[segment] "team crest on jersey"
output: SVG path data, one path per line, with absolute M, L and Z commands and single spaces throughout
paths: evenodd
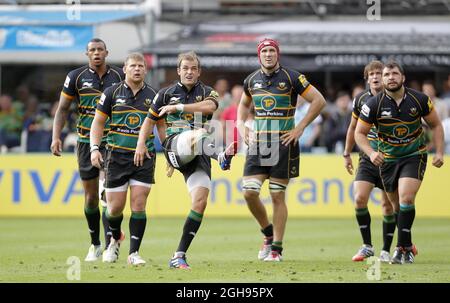
M 297 167 L 296 166 L 292 166 L 290 172 L 291 175 L 295 175 L 297 172 Z
M 152 99 L 146 98 L 144 101 L 144 105 L 148 107 L 150 106 L 152 101 L 150 100 Z
M 276 99 L 272 96 L 266 96 L 262 98 L 261 103 L 262 108 L 266 111 L 272 111 L 276 106 Z
M 410 110 L 409 116 L 410 115 L 412 117 L 416 117 L 418 114 L 417 108 L 416 107 L 412 107 Z
M 196 96 L 196 101 L 199 102 L 203 100 L 203 97 L 201 96 Z
M 125 121 L 125 123 L 129 129 L 135 129 L 140 126 L 141 122 L 141 117 L 136 113 L 130 113 L 126 116 Z
M 279 90 L 285 90 L 287 87 L 285 82 L 279 82 L 277 88 Z
M 399 125 L 395 127 L 394 126 L 393 132 L 394 136 L 399 139 L 402 139 L 409 135 L 409 130 L 407 126 L 403 125 Z

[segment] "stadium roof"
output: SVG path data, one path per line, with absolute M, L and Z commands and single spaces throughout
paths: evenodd
M 276 22 L 269 21 L 265 22 L 224 24 L 204 23 L 187 27 L 176 35 L 143 48 L 144 53 L 157 55 L 159 66 L 172 66 L 174 58 L 179 52 L 193 50 L 201 55 L 223 62 L 222 66 L 227 67 L 227 59 L 230 63 L 233 57 L 240 56 L 238 65 L 247 62 L 251 65 L 257 64 L 256 57 L 256 43 L 266 37 L 276 38 L 279 42 L 282 55 L 294 58 L 300 56 L 332 55 L 349 56 L 374 55 L 378 56 L 389 55 L 423 55 L 443 56 L 444 66 L 450 66 L 450 28 L 447 22 L 396 22 L 392 21 L 374 22 L 339 21 L 327 22 L 318 22 L 284 21 Z M 218 67 L 222 63 L 216 62 Z

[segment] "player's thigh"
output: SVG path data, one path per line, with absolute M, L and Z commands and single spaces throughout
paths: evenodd
M 355 178 L 355 181 L 366 181 L 371 183 L 375 185 L 374 186 L 384 190 L 383 184 L 381 179 L 379 167 L 375 166 L 366 156 L 361 156 L 359 160 L 358 166 Z
M 405 203 L 409 204 L 414 203 L 416 195 L 419 190 L 422 183 L 422 181 L 418 179 L 414 178 L 406 177 L 404 177 L 399 179 L 399 186 L 398 188 L 399 200 L 401 203 Z
M 89 143 L 78 142 L 77 145 L 77 158 L 78 168 L 81 180 L 89 180 L 94 179 L 99 177 L 99 169 L 93 166 L 91 162 L 90 147 Z
M 115 188 L 112 192 L 109 188 L 106 192 L 107 202 L 107 206 L 110 214 L 114 216 L 122 213 L 125 207 L 126 203 L 127 193 L 127 189 L 128 185 L 124 186 L 120 187 L 122 188 Z
M 110 189 L 117 189 L 126 184 L 128 187 L 128 182 L 135 168 L 133 160 L 133 155 L 131 154 L 128 155 L 120 152 L 108 151 L 107 158 L 105 162 L 105 170 L 106 174 L 105 181 L 105 186 L 106 192 L 111 191 Z
M 400 171 L 398 184 L 399 186 L 399 194 L 400 202 L 405 203 L 414 203 L 415 197 L 421 185 L 425 173 L 427 162 L 427 154 L 423 154 L 404 159 L 402 162 Z
M 272 166 L 269 173 L 271 178 L 282 179 L 286 179 L 295 178 L 299 176 L 299 167 L 300 163 L 299 158 L 300 156 L 298 143 L 294 144 L 292 143 L 287 146 L 280 144 L 278 147 L 278 151 L 279 155 L 278 160 L 276 164 Z

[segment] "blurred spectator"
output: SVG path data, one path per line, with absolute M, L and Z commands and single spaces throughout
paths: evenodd
M 23 106 L 21 103 L 12 101 L 12 97 L 8 95 L 1 95 L 0 98 L 0 146 L 4 146 L 9 149 L 20 145 L 20 140 L 23 122 Z
M 351 120 L 351 99 L 349 94 L 344 91 L 340 91 L 337 96 L 336 102 L 335 102 L 337 111 L 332 113 L 329 118 L 325 121 L 323 135 L 324 133 L 325 144 L 328 152 L 342 153 L 344 147 L 347 130 Z
M 224 109 L 220 116 L 220 120 L 222 124 L 223 128 L 223 139 L 226 146 L 230 143 L 234 141 L 238 141 L 238 135 L 236 125 L 237 115 L 237 111 L 238 107 L 243 91 L 243 85 L 234 85 L 231 91 L 231 103 L 228 107 Z M 227 127 L 226 121 L 232 121 L 233 125 L 233 131 Z M 227 122 L 230 123 L 232 122 Z
M 450 104 L 450 73 L 447 77 L 447 79 L 444 83 L 443 88 L 443 93 L 441 94 L 441 98 L 448 104 Z
M 231 95 L 229 92 L 229 83 L 227 79 L 223 78 L 219 78 L 216 82 L 213 87 L 215 91 L 219 94 L 218 101 L 219 105 L 218 109 L 214 112 L 213 118 L 218 120 L 220 116 L 224 109 L 228 107 L 231 103 Z
M 364 91 L 365 89 L 364 85 L 360 84 L 357 84 L 353 87 L 352 92 L 352 100 L 360 93 Z
M 37 102 L 37 98 L 35 95 L 31 94 L 27 85 L 23 84 L 16 88 L 16 101 L 17 101 L 21 102 L 25 107 L 29 102 Z
M 48 152 L 50 149 L 51 140 L 52 136 L 52 126 L 53 118 L 59 103 L 55 102 L 50 109 L 43 106 L 39 109 L 38 103 L 33 100 L 34 99 L 29 99 L 26 109 L 27 117 L 24 122 L 24 127 L 27 131 L 26 144 L 26 152 Z
M 408 87 L 418 91 L 421 91 L 421 86 L 419 81 L 415 80 L 410 80 L 407 86 Z
M 444 130 L 445 150 L 445 154 L 450 154 L 450 117 L 448 117 L 442 121 L 442 122 Z
M 447 103 L 446 103 L 441 99 L 436 96 L 436 91 L 433 82 L 430 80 L 425 80 L 422 86 L 422 92 L 428 96 L 432 101 L 433 102 L 438 114 L 440 119 L 442 121 L 448 117 L 449 111 L 449 107 Z
M 319 136 L 322 128 L 321 124 L 323 120 L 320 114 L 304 129 L 303 133 L 299 139 L 300 151 L 306 153 L 310 153 L 314 144 L 314 143 Z M 296 110 L 294 118 L 295 118 L 295 125 L 297 125 L 306 115 L 311 104 L 307 102 L 299 96 Z

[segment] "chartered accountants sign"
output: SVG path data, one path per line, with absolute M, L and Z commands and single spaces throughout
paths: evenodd
M 0 26 L 0 51 L 74 51 L 83 51 L 89 40 L 93 38 L 93 26 Z

